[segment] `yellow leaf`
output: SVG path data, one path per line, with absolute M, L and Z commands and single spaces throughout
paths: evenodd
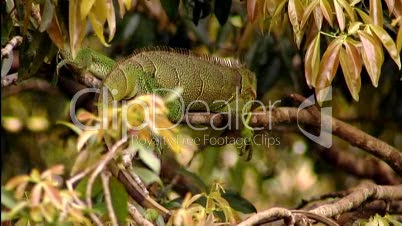
M 316 7 L 313 12 L 314 13 L 314 17 L 316 25 L 318 30 L 321 30 L 323 19 L 323 14 L 320 8 L 318 7 Z
M 301 2 L 299 1 L 301 0 L 289 0 L 288 5 L 288 9 L 289 19 L 292 25 L 296 43 L 298 48 L 300 47 L 300 44 L 302 40 L 303 34 L 303 30 L 301 30 L 301 28 L 300 24 L 302 20 L 303 14 L 303 7 Z
M 397 51 L 400 52 L 401 52 L 402 46 L 402 26 L 400 26 L 398 32 L 396 40 Z
M 353 9 L 346 0 L 336 0 L 342 7 L 343 8 L 344 8 L 349 17 L 352 22 L 356 20 L 355 15 Z
M 373 20 L 373 23 L 376 25 L 383 26 L 383 16 L 382 5 L 381 0 L 370 0 L 370 16 Z
M 336 15 L 339 27 L 342 30 L 340 31 L 344 31 L 345 27 L 345 16 L 342 8 L 338 2 L 339 1 L 335 0 L 334 3 Z
M 93 8 L 89 14 L 89 18 L 90 20 L 95 33 L 100 40 L 105 46 L 109 46 L 106 42 L 104 37 L 103 32 L 104 25 L 107 19 L 109 11 L 108 8 L 106 0 L 96 0 L 95 4 L 94 4 Z
M 76 54 L 80 48 L 82 42 L 85 35 L 86 24 L 86 20 L 82 20 L 80 15 L 80 11 L 79 7 L 80 7 L 81 0 L 70 0 L 69 3 L 69 30 L 70 46 L 71 50 L 72 58 L 75 58 Z
M 305 28 L 304 27 L 307 21 L 310 17 L 311 14 L 316 7 L 319 3 L 319 1 L 317 0 L 313 0 L 305 9 L 303 13 L 303 14 L 300 27 L 301 30 Z
M 320 7 L 323 14 L 323 15 L 330 25 L 332 28 L 333 24 L 333 12 L 331 6 L 327 0 L 320 0 Z
M 92 8 L 95 2 L 95 0 L 86 0 L 81 2 L 80 10 L 81 14 L 81 20 L 85 20 Z
M 399 69 L 401 69 L 401 66 L 400 55 L 395 43 L 388 33 L 380 26 L 376 25 L 369 25 L 370 28 L 380 40 L 385 48 L 386 48 L 391 57 L 398 66 Z
M 107 19 L 109 30 L 109 36 L 108 41 L 110 42 L 113 38 L 115 34 L 116 30 L 116 22 L 114 6 L 112 0 L 107 0 L 107 9 L 108 7 Z
M 361 9 L 355 8 L 355 9 L 359 15 L 362 19 L 365 24 L 372 24 L 373 22 L 372 18 L 363 11 Z

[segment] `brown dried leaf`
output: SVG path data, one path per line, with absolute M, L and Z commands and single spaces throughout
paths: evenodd
M 362 53 L 361 51 L 363 61 L 366 69 L 371 79 L 373 85 L 376 87 L 378 86 L 379 76 L 380 78 L 381 67 L 384 61 L 383 51 L 381 47 L 381 43 L 380 43 L 372 36 L 371 35 L 364 31 L 358 31 L 358 33 L 360 37 L 362 45 Z
M 318 7 L 316 7 L 313 12 L 314 13 L 314 17 L 316 25 L 319 31 L 320 30 L 321 30 L 323 19 L 323 14 L 320 8 Z

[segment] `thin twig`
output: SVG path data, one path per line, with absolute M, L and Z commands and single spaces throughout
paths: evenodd
M 5 47 L 1 49 L 1 58 L 6 57 L 7 57 L 11 54 L 12 50 L 21 44 L 23 40 L 22 36 L 15 36 L 9 41 Z
M 18 80 L 18 73 L 14 73 L 7 75 L 2 78 L 1 82 L 1 86 L 4 87 L 8 86 L 14 83 Z
M 263 222 L 267 222 L 267 220 L 272 221 L 280 219 L 285 219 L 289 222 L 288 225 L 292 226 L 295 224 L 295 220 L 293 215 L 291 211 L 287 209 L 275 207 L 258 213 L 253 215 L 247 219 L 239 223 L 237 226 L 250 226 L 262 223 Z
M 124 144 L 127 140 L 128 139 L 121 139 L 115 143 L 109 151 L 100 162 L 90 176 L 88 182 L 86 189 L 86 198 L 87 206 L 92 209 L 92 201 L 91 199 L 93 186 L 96 178 L 107 165 L 109 161 L 113 159 L 119 149 L 120 146 Z
M 141 214 L 136 208 L 133 204 L 129 203 L 128 204 L 128 209 L 129 213 L 133 219 L 138 225 L 143 226 L 154 226 L 153 224 L 141 215 Z
M 118 226 L 118 222 L 117 219 L 112 203 L 110 190 L 109 185 L 109 180 L 111 175 L 110 172 L 106 171 L 103 171 L 101 174 L 101 178 L 102 182 L 104 195 L 106 204 L 108 211 L 109 217 L 111 221 L 113 226 Z

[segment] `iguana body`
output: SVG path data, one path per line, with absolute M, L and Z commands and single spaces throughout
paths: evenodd
M 109 58 L 101 54 L 89 49 L 82 49 L 74 60 L 70 60 L 71 55 L 64 53 L 66 57 L 65 63 L 72 65 L 79 68 L 90 72 L 97 77 L 103 80 L 103 84 L 110 92 L 114 100 L 119 101 L 123 99 L 129 99 L 137 95 L 156 92 L 158 94 L 163 96 L 168 94 L 167 91 L 160 91 L 161 88 L 172 90 L 178 87 L 183 89 L 182 95 L 184 107 L 179 101 L 168 106 L 170 112 L 169 117 L 174 120 L 180 119 L 183 108 L 188 106 L 190 111 L 205 111 L 207 104 L 211 112 L 227 112 L 229 107 L 233 114 L 237 110 L 243 110 L 243 106 L 249 101 L 255 99 L 256 95 L 256 82 L 254 73 L 249 70 L 243 65 L 236 61 L 202 55 L 200 56 L 185 50 L 178 50 L 163 48 L 152 49 L 137 51 L 130 56 L 118 62 L 116 62 Z M 246 106 L 245 113 L 251 109 L 251 103 Z M 201 104 L 202 100 L 206 104 Z
M 71 55 L 66 52 L 62 52 L 64 59 L 58 66 L 58 70 L 63 64 L 68 64 L 82 72 L 89 72 L 103 81 L 103 86 L 107 87 L 109 97 L 114 97 L 106 102 L 113 100 L 118 101 L 131 98 L 135 96 L 154 92 L 162 96 L 168 95 L 167 91 L 161 91 L 160 88 L 171 90 L 181 86 L 184 105 L 178 100 L 168 104 L 169 114 L 170 119 L 177 120 L 181 118 L 184 106 L 192 111 L 206 111 L 206 104 L 211 112 L 230 112 L 234 114 L 245 106 L 244 112 L 250 111 L 251 103 L 244 106 L 247 102 L 256 99 L 256 82 L 254 73 L 236 61 L 207 56 L 199 56 L 184 50 L 162 49 L 155 49 L 139 51 L 124 59 L 117 62 L 101 54 L 89 49 L 83 49 L 79 51 L 75 59 L 71 59 Z M 145 192 L 137 191 L 139 196 L 144 196 L 140 202 L 146 202 L 166 215 L 168 211 L 153 201 Z M 103 103 L 99 97 L 98 112 L 102 112 Z M 139 189 L 134 184 L 132 188 L 125 188 L 134 192 Z M 100 97 L 104 96 L 101 90 Z M 200 104 L 201 100 L 205 104 Z M 195 101 L 195 104 L 190 104 Z

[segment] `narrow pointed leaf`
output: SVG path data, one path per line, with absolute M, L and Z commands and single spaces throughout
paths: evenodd
M 108 41 L 110 42 L 113 38 L 115 34 L 116 30 L 116 19 L 114 7 L 112 0 L 107 0 L 107 7 L 108 11 L 107 16 L 107 21 L 109 29 L 109 36 Z
M 81 0 L 70 0 L 69 3 L 69 31 L 70 45 L 72 57 L 75 58 L 77 52 L 80 48 L 82 42 L 85 35 L 86 21 L 81 19 L 80 10 L 80 6 Z
M 256 4 L 257 6 L 257 0 L 247 0 L 247 15 L 248 19 L 250 22 L 254 22 L 255 18 L 256 19 L 257 14 L 256 10 L 257 12 Z
M 314 17 L 315 23 L 318 29 L 321 30 L 323 19 L 323 15 L 321 9 L 318 7 L 316 7 L 313 12 L 314 13 Z
M 399 69 L 401 69 L 401 66 L 400 55 L 396 45 L 393 40 L 390 36 L 381 26 L 375 25 L 370 25 L 370 28 L 380 40 L 384 46 L 387 50 L 391 57 L 398 66 Z
M 385 0 L 385 2 L 386 2 L 389 13 L 392 14 L 393 11 L 395 6 L 395 0 Z
M 361 22 L 352 22 L 349 27 L 348 30 L 348 35 L 352 35 L 356 34 L 362 24 Z
M 333 11 L 330 4 L 329 4 L 328 0 L 320 0 L 320 7 L 323 14 L 323 15 L 327 21 L 330 25 L 332 28 L 333 24 Z
M 353 9 L 350 5 L 346 0 L 335 0 L 342 6 L 343 10 L 344 8 L 349 17 L 352 22 L 356 20 L 355 15 Z
M 42 16 L 42 20 L 39 29 L 40 32 L 43 32 L 48 28 L 52 21 L 54 13 L 54 7 L 51 1 L 49 0 L 45 0 Z
M 106 2 L 106 0 L 96 0 L 96 2 L 93 8 L 89 14 L 89 18 L 90 20 L 95 33 L 101 42 L 106 46 L 108 46 L 105 39 L 103 34 L 104 30 L 103 28 L 107 18 L 108 10 Z
M 320 64 L 319 77 L 328 79 L 331 82 L 334 77 L 336 72 L 339 64 L 339 53 L 340 49 L 342 42 L 341 44 L 340 38 L 337 38 L 330 43 L 327 49 L 323 55 L 322 59 Z
M 372 24 L 373 22 L 372 18 L 367 14 L 363 11 L 361 9 L 355 8 L 355 9 L 365 24 Z
M 115 177 L 111 177 L 110 180 L 110 193 L 112 201 L 113 208 L 115 211 L 116 217 L 120 224 L 120 225 L 124 225 L 125 224 L 128 213 L 128 203 L 127 205 L 128 199 L 128 195 L 124 187 Z
M 335 8 L 336 16 L 338 22 L 339 28 L 342 30 L 340 31 L 344 31 L 345 27 L 345 16 L 342 8 L 338 2 L 339 1 L 335 0 L 334 3 Z
M 305 9 L 303 13 L 303 14 L 300 27 L 301 30 L 304 29 L 305 26 L 307 22 L 310 17 L 311 14 L 316 7 L 319 3 L 319 1 L 317 0 L 313 0 Z
M 317 34 L 317 35 L 310 44 L 307 50 L 305 57 L 305 73 L 306 81 L 307 83 L 310 88 L 315 86 L 315 84 L 319 70 L 320 60 L 320 33 Z
M 380 78 L 381 67 L 384 61 L 383 51 L 380 43 L 372 36 L 366 32 L 364 31 L 359 31 L 358 33 L 362 43 L 362 53 L 361 51 L 363 61 L 366 69 L 371 79 L 373 85 L 376 87 L 378 86 L 379 76 Z
M 373 23 L 377 25 L 382 26 L 383 24 L 383 16 L 382 5 L 381 0 L 370 0 L 370 16 L 373 20 Z
M 214 9 L 214 13 L 220 24 L 222 26 L 225 24 L 228 19 L 230 13 L 232 0 L 218 0 L 220 1 L 215 1 Z M 172 0 L 168 0 L 170 1 Z
M 355 101 L 359 101 L 359 94 L 361 86 L 361 79 L 360 74 L 362 66 L 361 62 L 360 61 L 360 57 L 356 48 L 352 45 L 354 49 L 351 49 L 346 43 L 345 47 L 347 48 L 349 47 L 349 50 L 342 48 L 341 47 L 340 54 L 340 63 L 344 76 L 347 85 L 350 93 Z M 355 51 L 355 49 L 357 51 L 357 55 Z
M 324 54 L 320 63 L 320 68 L 316 82 L 315 90 L 317 98 L 317 100 L 320 105 L 325 99 L 327 93 L 322 91 L 330 85 L 336 73 L 339 63 L 339 54 L 342 43 L 341 38 L 337 38 L 330 43 L 327 49 Z
M 86 19 L 86 18 L 91 10 L 96 0 L 85 0 L 81 2 L 80 8 L 81 18 L 82 20 Z
M 400 26 L 398 32 L 396 42 L 397 50 L 400 54 L 402 47 L 402 26 Z
M 165 12 L 169 19 L 169 20 L 173 20 L 177 17 L 178 13 L 179 6 L 180 0 L 161 0 L 161 4 Z
M 303 35 L 303 31 L 301 29 L 300 25 L 303 15 L 303 7 L 300 1 L 301 0 L 289 0 L 288 5 L 288 7 L 289 19 L 292 25 L 293 30 L 295 38 L 295 41 L 299 49 Z

